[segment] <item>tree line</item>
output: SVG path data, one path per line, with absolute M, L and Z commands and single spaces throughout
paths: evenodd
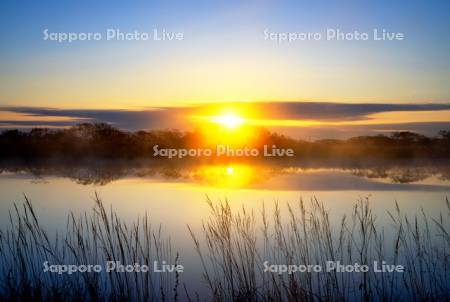
M 5 130 L 0 133 L 0 158 L 5 159 L 40 160 L 38 159 L 59 158 L 77 160 L 89 158 L 124 159 L 152 158 L 153 152 L 153 146 L 157 145 L 161 148 L 178 148 L 201 147 L 202 138 L 203 134 L 199 131 L 184 132 L 175 130 L 124 131 L 104 123 L 85 123 L 62 129 L 55 129 L 37 128 L 29 130 Z M 363 160 L 392 160 L 401 161 L 418 160 L 437 161 L 450 159 L 450 131 L 445 130 L 441 131 L 435 136 L 431 137 L 411 132 L 394 132 L 388 135 L 362 136 L 342 140 L 334 139 L 326 139 L 314 141 L 310 141 L 295 139 L 263 129 L 256 129 L 252 146 L 258 148 L 264 145 L 275 145 L 280 148 L 289 148 L 294 150 L 295 157 L 283 160 L 296 161 L 336 161 L 351 162 Z

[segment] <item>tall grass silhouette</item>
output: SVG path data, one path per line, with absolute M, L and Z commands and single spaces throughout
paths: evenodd
M 179 274 L 125 273 L 114 271 L 110 272 L 62 274 L 43 272 L 43 263 L 47 261 L 52 264 L 72 264 L 76 265 L 103 264 L 107 261 L 119 261 L 123 264 L 139 263 L 153 268 L 153 261 L 169 260 L 177 262 L 179 256 L 172 253 L 170 241 L 162 237 L 161 228 L 152 229 L 147 213 L 131 224 L 124 223 L 113 209 L 107 210 L 96 193 L 92 212 L 77 217 L 73 214 L 68 214 L 65 237 L 55 236 L 53 240 L 41 225 L 29 200 L 25 196 L 25 202 L 22 207 L 15 206 L 10 215 L 10 228 L 0 233 L 0 256 L 1 300 L 14 301 L 81 301 L 85 300 L 100 301 L 151 301 L 176 300 L 178 294 Z
M 178 264 L 180 256 L 172 250 L 170 239 L 162 234 L 161 227 L 153 228 L 147 213 L 130 223 L 125 223 L 113 209 L 106 209 L 99 196 L 95 194 L 93 210 L 81 215 L 69 214 L 64 235 L 54 235 L 45 230 L 40 223 L 31 203 L 26 197 L 22 205 L 17 205 L 11 210 L 8 226 L 0 232 L 0 300 L 11 301 L 175 301 L 179 300 L 198 301 L 444 301 L 450 300 L 450 205 L 448 201 L 439 216 L 433 218 L 423 210 L 415 217 L 407 217 L 396 203 L 393 211 L 387 213 L 391 222 L 383 225 L 378 222 L 367 198 L 356 202 L 350 215 L 341 217 L 339 224 L 332 223 L 327 209 L 316 198 L 307 203 L 302 200 L 287 205 L 287 215 L 282 214 L 282 208 L 277 204 L 269 212 L 266 207 L 258 214 L 245 208 L 233 211 L 228 201 L 218 202 L 208 201 L 210 215 L 203 223 L 203 230 L 195 232 L 189 225 L 185 236 L 190 235 L 203 272 L 204 288 L 192 288 L 185 284 L 178 273 L 159 274 L 134 272 L 130 273 L 112 272 L 62 274 L 43 272 L 43 263 L 84 265 L 101 264 L 107 261 L 120 261 L 124 264 L 140 263 L 152 267 L 154 261 L 166 260 Z M 264 263 L 292 265 L 319 265 L 326 267 L 326 261 L 339 261 L 343 264 L 369 264 L 384 261 L 405 266 L 405 273 L 376 273 L 371 270 L 361 273 L 340 273 L 335 271 L 283 273 L 266 271 Z
M 288 204 L 288 218 L 282 219 L 280 208 L 276 203 L 273 213 L 267 213 L 265 209 L 261 212 L 262 227 L 258 229 L 256 215 L 244 208 L 236 213 L 232 211 L 228 202 L 216 204 L 208 200 L 212 216 L 204 222 L 202 238 L 189 229 L 197 252 L 202 261 L 205 279 L 209 288 L 211 297 L 216 301 L 433 301 L 445 301 L 450 299 L 450 204 L 446 199 L 446 212 L 442 212 L 439 218 L 435 219 L 427 216 L 423 210 L 420 215 L 411 219 L 404 215 L 397 204 L 393 213 L 388 212 L 392 224 L 386 227 L 378 225 L 369 203 L 368 199 L 357 201 L 350 217 L 343 216 L 339 225 L 331 225 L 329 214 L 322 203 L 313 198 L 307 206 L 301 199 L 297 204 Z M 263 263 L 294 265 L 319 265 L 325 269 L 327 261 L 340 261 L 343 265 L 356 263 L 372 266 L 373 261 L 384 261 L 394 264 L 403 264 L 407 270 L 403 273 L 377 273 L 372 270 L 364 273 L 342 273 L 334 271 L 291 273 L 280 273 L 268 271 Z

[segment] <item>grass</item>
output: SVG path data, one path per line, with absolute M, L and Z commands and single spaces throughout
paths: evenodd
M 49 239 L 50 235 L 41 226 L 32 205 L 26 197 L 22 207 L 14 206 L 14 211 L 10 212 L 10 229 L 0 232 L 0 256 L 1 300 L 12 301 L 59 301 L 63 300 L 76 301 L 90 300 L 95 301 L 148 301 L 177 300 L 178 290 L 178 275 L 165 274 L 123 273 L 118 272 L 104 273 L 76 273 L 71 275 L 43 272 L 43 263 L 47 261 L 52 264 L 102 264 L 108 261 L 118 260 L 125 264 L 139 263 L 153 267 L 153 261 L 160 261 L 170 259 L 176 262 L 178 257 L 173 254 L 169 240 L 163 238 L 160 228 L 152 229 L 147 213 L 132 224 L 123 223 L 115 211 L 105 209 L 100 197 L 95 195 L 95 204 L 91 212 L 79 217 L 72 214 L 68 216 L 65 237 L 55 236 L 53 240 Z
M 384 227 L 377 224 L 368 199 L 357 202 L 350 217 L 342 217 L 340 225 L 331 226 L 329 214 L 322 203 L 313 198 L 307 208 L 303 201 L 288 206 L 288 218 L 282 218 L 280 207 L 276 205 L 272 214 L 263 210 L 261 214 L 262 228 L 257 228 L 258 223 L 254 213 L 244 209 L 234 214 L 227 202 L 218 204 L 208 201 L 211 211 L 211 216 L 203 225 L 202 241 L 192 230 L 190 232 L 197 252 L 202 261 L 205 279 L 214 301 L 281 301 L 444 301 L 450 299 L 450 241 L 449 230 L 450 206 L 447 199 L 446 210 L 438 219 L 429 218 L 422 210 L 421 216 L 410 219 L 403 215 L 397 204 L 395 213 L 389 213 L 391 225 Z M 372 271 L 365 273 L 340 273 L 334 272 L 281 274 L 264 271 L 263 263 L 267 261 L 272 264 L 317 264 L 325 267 L 327 261 L 339 261 L 346 264 L 357 263 L 371 265 L 376 260 L 405 265 L 407 272 L 400 274 L 376 273 Z
M 416 217 L 405 216 L 396 203 L 394 212 L 388 212 L 390 224 L 379 225 L 367 199 L 357 201 L 350 215 L 341 217 L 339 224 L 331 223 L 330 214 L 321 202 L 315 199 L 288 204 L 286 216 L 278 204 L 269 212 L 265 207 L 257 214 L 245 208 L 234 212 L 227 201 L 215 203 L 208 199 L 210 215 L 203 223 L 203 232 L 195 232 L 189 226 L 186 235 L 191 237 L 203 271 L 204 288 L 191 288 L 183 282 L 180 274 L 133 273 L 76 273 L 71 275 L 42 272 L 42 264 L 46 261 L 53 264 L 96 264 L 111 260 L 118 260 L 126 264 L 140 263 L 152 266 L 154 260 L 178 263 L 179 255 L 172 250 L 170 239 L 162 234 L 161 227 L 152 228 L 147 213 L 132 223 L 124 223 L 113 209 L 107 209 L 96 194 L 93 210 L 80 216 L 69 214 L 64 236 L 49 234 L 40 224 L 32 205 L 27 198 L 21 206 L 15 206 L 10 215 L 9 227 L 0 232 L 0 301 L 77 301 L 81 300 L 102 301 L 175 301 L 179 300 L 198 301 L 444 301 L 450 300 L 450 205 L 448 200 L 439 217 L 432 218 L 422 210 Z M 263 263 L 292 265 L 297 264 L 326 265 L 326 261 L 339 261 L 345 264 L 355 263 L 372 265 L 373 261 L 383 261 L 393 264 L 403 264 L 407 270 L 403 273 L 375 273 L 371 270 L 365 273 L 311 272 L 284 274 L 265 272 Z M 183 277 L 188 280 L 190 272 L 184 271 Z

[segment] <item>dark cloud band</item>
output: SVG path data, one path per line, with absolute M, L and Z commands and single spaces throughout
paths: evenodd
M 0 111 L 5 111 L 23 114 L 28 116 L 27 121 L 13 120 L 0 120 L 0 127 L 24 127 L 43 126 L 64 127 L 83 122 L 104 122 L 109 123 L 119 128 L 128 130 L 151 129 L 164 129 L 168 128 L 189 129 L 189 122 L 185 116 L 198 112 L 234 105 L 264 114 L 266 119 L 275 119 L 333 121 L 343 121 L 366 120 L 372 114 L 377 113 L 399 111 L 429 111 L 450 110 L 450 104 L 370 104 L 303 102 L 258 102 L 254 103 L 236 103 L 201 105 L 186 107 L 163 107 L 139 110 L 115 110 L 65 109 L 34 107 L 0 107 Z M 314 131 L 328 131 L 334 134 L 356 130 L 366 132 L 408 129 L 414 131 L 430 133 L 443 129 L 449 129 L 450 119 L 448 123 L 438 123 L 432 122 L 408 124 L 390 124 L 373 126 L 358 126 L 334 127 L 316 127 Z M 65 118 L 60 121 L 56 120 L 49 121 L 44 118 L 49 116 Z M 281 132 L 296 132 L 295 128 L 284 131 L 278 128 Z

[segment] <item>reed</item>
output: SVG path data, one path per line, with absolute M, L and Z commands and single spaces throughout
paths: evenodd
M 260 214 L 246 209 L 232 210 L 228 201 L 214 202 L 208 199 L 210 214 L 204 222 L 201 233 L 188 226 L 187 236 L 191 236 L 203 272 L 204 288 L 192 288 L 181 279 L 182 274 L 129 273 L 112 272 L 61 274 L 43 272 L 42 263 L 83 265 L 119 261 L 125 264 L 141 263 L 152 267 L 154 261 L 168 260 L 178 264 L 181 255 L 173 251 L 169 236 L 164 236 L 160 227 L 152 227 L 147 213 L 130 223 L 125 223 L 114 210 L 105 208 L 99 196 L 95 194 L 93 210 L 82 215 L 69 214 L 64 235 L 51 234 L 42 227 L 30 201 L 25 196 L 25 202 L 10 211 L 8 227 L 0 231 L 0 301 L 7 301 L 175 301 L 179 300 L 200 301 L 448 301 L 450 297 L 450 206 L 448 199 L 439 217 L 430 217 L 423 209 L 414 217 L 406 216 L 396 203 L 393 211 L 386 212 L 391 223 L 382 225 L 373 213 L 368 199 L 358 200 L 349 215 L 341 217 L 340 223 L 332 223 L 329 211 L 315 197 L 308 202 L 300 200 L 283 208 L 277 203 L 270 212 L 264 205 Z M 343 264 L 369 264 L 384 261 L 394 265 L 401 264 L 406 268 L 404 273 L 376 273 L 371 270 L 360 273 L 342 273 L 334 271 L 283 273 L 268 271 L 265 264 L 306 265 L 326 267 L 327 261 L 339 261 Z
M 390 225 L 379 225 L 367 199 L 359 200 L 355 205 L 351 215 L 342 217 L 340 224 L 331 225 L 329 213 L 321 202 L 314 198 L 307 204 L 302 200 L 294 204 L 288 204 L 288 216 L 282 216 L 279 205 L 269 214 L 264 207 L 258 222 L 255 214 L 244 209 L 234 213 L 227 201 L 218 204 L 208 201 L 211 212 L 209 219 L 204 222 L 201 238 L 189 229 L 197 252 L 203 263 L 204 277 L 208 285 L 211 299 L 215 301 L 420 301 L 448 301 L 450 297 L 450 206 L 447 199 L 445 209 L 437 219 L 431 218 L 423 211 L 414 218 L 406 217 L 396 203 L 394 212 L 388 212 L 391 221 Z M 333 271 L 284 273 L 280 274 L 267 269 L 263 263 L 293 265 L 318 265 L 325 269 L 327 261 L 339 261 L 343 264 L 358 263 L 372 267 L 374 261 L 384 261 L 394 265 L 405 265 L 405 273 L 379 273 L 372 271 L 357 273 L 345 273 Z M 261 229 L 255 229 L 255 225 L 262 225 Z
M 57 234 L 52 237 L 41 225 L 29 200 L 25 196 L 25 203 L 20 207 L 16 205 L 10 213 L 10 228 L 0 231 L 0 279 L 1 285 L 0 300 L 9 301 L 123 301 L 129 300 L 138 301 L 150 301 L 177 300 L 179 277 L 169 274 L 137 273 L 122 273 L 117 271 L 64 274 L 43 272 L 43 263 L 47 262 L 55 265 L 72 264 L 77 265 L 102 264 L 108 261 L 119 261 L 124 264 L 143 264 L 153 268 L 153 261 L 169 260 L 178 261 L 171 248 L 170 240 L 163 237 L 160 227 L 153 228 L 146 213 L 131 224 L 124 223 L 113 209 L 106 209 L 97 193 L 94 199 L 94 206 L 91 212 L 77 217 L 72 213 L 68 215 L 66 229 L 63 237 Z

